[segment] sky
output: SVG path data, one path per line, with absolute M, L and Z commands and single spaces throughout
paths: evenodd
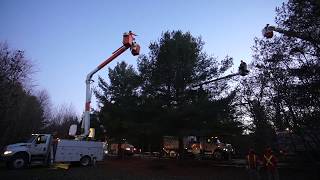
M 275 8 L 282 4 L 283 0 L 192 0 L 137 0 L 133 1 L 127 0 L 116 1 L 100 0 L 57 0 L 53 1 L 45 0 L 0 0 L 0 42 L 6 42 L 10 48 L 24 50 L 27 58 L 31 60 L 35 67 L 36 72 L 33 76 L 34 84 L 38 90 L 44 89 L 48 91 L 53 105 L 71 104 L 74 108 L 79 117 L 84 110 L 85 94 L 85 76 L 103 61 L 110 56 L 112 52 L 122 45 L 122 34 L 130 30 L 139 35 L 135 39 L 141 46 L 141 54 L 147 54 L 149 51 L 148 47 L 150 43 L 158 40 L 164 31 L 181 30 L 185 32 L 189 31 L 193 36 L 201 36 L 205 43 L 204 50 L 207 54 L 212 55 L 221 59 L 227 55 L 234 58 L 234 69 L 236 70 L 241 59 L 249 63 L 252 59 L 252 47 L 254 43 L 254 37 L 261 37 L 261 30 L 267 23 L 274 24 Z M 95 81 L 92 85 L 97 86 L 97 77 L 100 76 L 107 80 L 108 67 L 112 68 L 119 62 L 124 61 L 136 67 L 137 57 L 132 56 L 129 50 L 112 62 L 93 77 Z M 93 108 L 97 103 L 93 98 Z

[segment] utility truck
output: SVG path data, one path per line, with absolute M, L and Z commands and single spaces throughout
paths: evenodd
M 183 146 L 183 156 L 186 157 L 190 157 L 200 159 L 204 159 L 204 158 L 208 159 L 223 160 L 229 160 L 234 153 L 234 151 L 231 145 L 232 144 L 227 144 L 222 142 L 217 138 L 219 137 L 211 137 L 201 136 L 203 137 L 195 136 L 186 136 L 182 138 Z M 164 157 L 179 158 L 180 154 L 179 153 L 180 146 L 179 145 L 179 138 L 174 136 L 164 136 L 163 139 L 163 153 Z
M 104 152 L 104 143 L 102 142 L 93 141 L 95 132 L 93 128 L 90 128 L 90 110 L 91 96 L 92 92 L 90 86 L 91 81 L 93 75 L 125 51 L 130 48 L 132 55 L 139 55 L 140 47 L 135 41 L 135 34 L 130 31 L 123 34 L 123 45 L 111 54 L 112 55 L 87 75 L 86 80 L 86 96 L 85 109 L 82 121 L 82 134 L 77 135 L 77 125 L 71 125 L 69 131 L 69 135 L 73 137 L 72 139 L 56 139 L 50 134 L 32 134 L 30 139 L 23 143 L 12 144 L 5 147 L 4 151 L 1 154 L 2 159 L 6 161 L 7 166 L 11 168 L 18 169 L 23 168 L 29 165 L 35 164 L 48 165 L 57 162 L 80 162 L 80 165 L 87 166 L 98 161 L 103 160 Z
M 67 139 L 54 139 L 51 134 L 32 134 L 30 138 L 26 142 L 22 143 L 13 144 L 6 146 L 2 154 L 2 158 L 6 161 L 6 165 L 10 168 L 16 169 L 20 169 L 30 165 L 48 165 L 59 162 L 63 163 L 67 162 L 70 163 L 75 162 L 79 162 L 83 166 L 87 166 L 98 161 L 103 160 L 103 155 L 104 155 L 102 142 Z

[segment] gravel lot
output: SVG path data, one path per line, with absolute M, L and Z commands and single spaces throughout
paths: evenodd
M 130 158 L 122 160 L 112 159 L 106 160 L 97 164 L 96 167 L 85 167 L 62 165 L 57 165 L 49 167 L 38 167 L 34 166 L 23 170 L 9 170 L 5 168 L 4 163 L 0 164 L 0 179 L 3 180 L 7 179 L 12 180 L 17 180 L 21 179 L 26 180 L 49 180 L 57 179 L 62 180 L 66 179 L 71 180 L 83 180 L 96 179 L 94 180 L 105 179 L 124 180 L 131 179 L 136 180 L 141 179 L 145 180 L 149 179 L 158 180 L 168 179 L 177 180 L 201 179 L 206 180 L 227 180 L 248 179 L 247 172 L 243 166 L 221 163 L 210 161 L 182 160 L 184 161 L 170 160 Z M 293 168 L 285 167 L 279 168 L 280 180 L 286 179 L 291 180 L 305 179 L 312 180 L 320 180 L 319 168 L 315 167 Z M 262 180 L 264 180 L 265 174 L 261 171 Z

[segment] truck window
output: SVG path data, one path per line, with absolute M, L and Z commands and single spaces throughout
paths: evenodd
M 221 143 L 219 139 L 215 139 L 214 143 L 216 144 L 220 144 Z
M 37 136 L 38 135 L 33 135 L 25 142 L 28 143 L 32 143 Z
M 41 135 L 37 137 L 36 144 L 42 144 L 46 143 L 47 137 L 43 135 Z

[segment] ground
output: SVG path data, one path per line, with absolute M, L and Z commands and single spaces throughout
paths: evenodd
M 183 160 L 165 160 L 153 159 L 133 158 L 121 159 L 108 159 L 102 162 L 100 162 L 94 167 L 85 167 L 62 165 L 47 167 L 40 167 L 35 166 L 21 170 L 9 170 L 5 168 L 4 164 L 0 164 L 0 179 L 3 180 L 7 179 L 14 180 L 22 179 L 25 180 L 42 180 L 57 179 L 62 180 L 66 179 L 71 180 L 83 180 L 96 179 L 94 180 L 104 179 L 123 180 L 132 179 L 136 180 L 141 179 L 145 180 L 149 179 L 158 180 L 168 179 L 177 180 L 201 179 L 206 180 L 227 180 L 248 179 L 247 172 L 243 165 L 234 163 L 219 163 L 211 161 Z M 280 180 L 286 179 L 295 180 L 301 179 L 316 180 L 320 179 L 320 174 L 315 166 L 309 167 L 292 168 L 288 167 L 280 167 L 279 170 Z M 265 179 L 265 175 L 262 170 L 262 180 Z

